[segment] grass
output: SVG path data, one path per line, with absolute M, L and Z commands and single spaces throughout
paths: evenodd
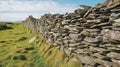
M 42 64 L 38 67 L 43 67 L 42 63 L 43 64 L 45 64 L 44 60 L 40 60 L 43 58 L 39 55 L 36 54 L 38 53 L 34 53 L 38 51 L 34 49 L 37 49 L 33 43 L 28 43 L 28 42 L 30 39 L 31 38 L 36 35 L 33 34 L 35 33 L 30 33 L 30 30 L 25 27 L 21 24 L 7 24 L 8 26 L 14 28 L 12 29 L 0 30 L 0 67 L 35 67 L 36 63 L 36 62 L 39 63 L 39 62 Z M 38 60 L 40 61 L 36 61 L 37 60 Z
M 68 63 L 64 62 L 64 60 L 66 56 L 66 55 L 61 52 L 56 48 L 55 49 L 52 45 L 52 43 L 45 43 L 45 38 L 41 36 L 39 36 L 35 33 L 32 32 L 22 24 L 7 24 L 8 27 L 12 27 L 11 29 L 1 30 L 0 31 L 0 67 L 81 67 L 79 63 L 75 61 L 76 62 L 70 61 Z M 37 36 L 37 38 L 34 43 L 29 43 L 29 41 L 32 37 L 36 36 Z

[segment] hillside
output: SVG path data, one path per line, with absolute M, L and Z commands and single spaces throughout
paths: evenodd
M 63 61 L 63 58 L 66 56 L 64 55 L 57 49 L 52 47 L 52 45 L 50 43 L 48 44 L 45 43 L 45 39 L 41 36 L 38 37 L 37 36 L 39 36 L 35 33 L 34 33 L 27 28 L 22 24 L 5 24 L 9 27 L 11 27 L 11 29 L 0 30 L 0 49 L 1 47 L 0 52 L 0 67 L 56 67 L 58 65 L 61 67 L 71 66 L 72 67 L 76 66 L 77 67 L 78 63 L 79 62 L 70 61 L 72 62 L 66 63 Z M 29 40 L 31 40 L 31 38 L 36 37 L 38 38 L 34 41 L 35 42 L 29 43 Z M 70 63 L 73 62 L 75 63 Z

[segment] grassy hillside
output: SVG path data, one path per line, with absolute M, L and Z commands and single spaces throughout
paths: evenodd
M 38 61 L 42 64 L 45 64 L 41 57 L 42 56 L 37 55 L 36 51 L 37 52 L 35 45 L 34 47 L 34 43 L 28 43 L 28 40 L 33 36 L 35 36 L 31 33 L 30 35 L 30 31 L 21 24 L 6 24 L 10 27 L 12 27 L 12 29 L 0 30 L 0 67 L 33 67 L 35 66 L 37 61 L 36 60 L 36 59 L 41 60 L 43 61 Z M 41 67 L 45 66 L 43 65 L 39 66 Z
M 12 29 L 0 30 L 0 67 L 80 67 L 79 63 L 76 61 L 73 62 L 72 60 L 67 63 L 64 62 L 64 58 L 67 57 L 57 49 L 52 46 L 52 43 L 45 43 L 45 41 L 44 37 L 40 36 L 39 36 L 36 34 L 32 32 L 27 28 L 25 27 L 21 24 L 7 24 L 8 27 L 12 27 L 10 28 Z M 35 42 L 31 43 L 27 42 L 33 37 L 36 36 L 37 38 Z

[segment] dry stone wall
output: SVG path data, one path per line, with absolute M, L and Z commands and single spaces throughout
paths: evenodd
M 110 2 L 108 6 L 108 2 L 107 4 L 102 3 L 104 4 L 99 4 L 94 7 L 84 6 L 86 5 L 81 5 L 82 10 L 80 8 L 74 11 L 74 13 L 58 14 L 46 14 L 39 19 L 36 19 L 31 16 L 24 21 L 24 25 L 30 28 L 38 33 L 42 35 L 46 38 L 46 40 L 54 43 L 53 45 L 60 49 L 63 52 L 69 56 L 67 57 L 73 56 L 77 57 L 81 64 L 82 62 L 83 66 L 84 67 L 120 67 L 120 4 L 117 3 L 117 7 L 116 4 L 110 4 Z M 112 0 L 111 0 L 111 2 L 115 2 Z M 104 2 L 106 3 L 107 2 L 109 1 Z

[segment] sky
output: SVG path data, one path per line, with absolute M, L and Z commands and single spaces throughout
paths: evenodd
M 85 5 L 94 6 L 98 3 L 101 3 L 105 1 L 106 0 L 0 0 L 0 21 L 7 21 L 11 22 L 18 21 L 22 21 L 26 19 L 29 15 L 31 15 L 36 18 L 41 18 L 39 17 L 47 13 L 57 14 L 58 13 L 62 14 L 67 12 L 69 13 L 74 12 L 74 10 L 79 8 L 79 5 Z

